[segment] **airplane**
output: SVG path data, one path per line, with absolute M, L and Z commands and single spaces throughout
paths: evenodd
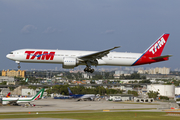
M 6 98 L 9 98 L 11 93 L 9 92 L 6 96 Z M 0 96 L 0 103 L 2 103 L 2 98 Z
M 9 54 L 6 55 L 7 58 L 14 61 L 18 64 L 18 69 L 20 69 L 20 62 L 35 63 L 49 63 L 62 64 L 63 69 L 72 69 L 80 65 L 86 65 L 86 67 L 83 71 L 93 73 L 94 71 L 91 66 L 109 65 L 110 66 L 134 66 L 148 64 L 154 63 L 157 62 L 166 61 L 173 55 L 167 55 L 161 56 L 161 54 L 167 42 L 168 36 L 170 35 L 165 33 L 159 38 L 143 53 L 137 53 L 117 52 L 109 52 L 115 49 L 120 47 L 121 46 L 113 47 L 113 48 L 102 51 L 83 51 L 67 50 L 63 50 L 33 49 L 22 49 L 13 51 Z
M 0 100 L 4 106 L 6 104 L 14 105 L 18 105 L 18 103 L 29 103 L 30 105 L 30 102 L 37 100 L 42 98 L 44 92 L 44 88 L 42 88 L 35 96 L 27 98 L 18 98 L 20 97 L 12 98 L 1 98 L 1 100 Z
M 71 91 L 69 87 L 68 86 L 68 91 L 71 98 L 77 99 L 78 101 L 81 100 L 94 100 L 95 96 L 94 94 L 80 94 L 74 95 Z
M 9 92 L 6 96 L 6 98 L 9 98 L 11 93 Z

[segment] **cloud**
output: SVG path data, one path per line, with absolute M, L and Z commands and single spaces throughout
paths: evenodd
M 33 25 L 25 25 L 21 30 L 22 33 L 25 34 L 31 33 L 38 28 Z
M 107 30 L 106 29 L 105 34 L 112 34 L 116 31 L 114 30 Z
M 57 31 L 57 29 L 56 28 L 48 27 L 47 29 L 42 32 L 45 33 L 53 33 Z

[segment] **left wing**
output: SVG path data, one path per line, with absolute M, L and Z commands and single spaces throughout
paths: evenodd
M 83 56 L 77 57 L 80 59 L 87 60 L 91 59 L 89 60 L 93 60 L 100 59 L 108 54 L 109 54 L 110 51 L 114 49 L 121 47 L 119 46 L 106 50 L 94 53 Z

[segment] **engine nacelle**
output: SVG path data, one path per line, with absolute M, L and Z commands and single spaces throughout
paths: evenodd
M 79 61 L 75 58 L 71 57 L 65 57 L 63 62 L 63 66 L 62 67 L 66 69 L 72 69 L 77 66 L 78 66 Z

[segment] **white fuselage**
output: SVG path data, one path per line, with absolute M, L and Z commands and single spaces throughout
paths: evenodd
M 80 98 L 83 99 L 91 99 L 95 97 L 95 94 L 85 94 Z
M 33 101 L 31 99 L 34 97 L 30 97 L 28 98 L 2 98 L 2 104 L 7 104 L 11 102 L 12 101 L 16 101 L 16 103 L 27 103 Z
M 19 97 L 13 98 L 14 97 L 6 98 L 1 98 L 2 102 L 2 104 L 11 104 L 24 103 L 29 103 L 35 100 L 42 98 L 44 90 L 44 88 L 42 88 L 35 96 L 31 97 L 23 98 Z
M 6 57 L 12 60 L 20 62 L 24 62 L 41 63 L 52 63 L 63 64 L 65 58 L 73 58 L 78 59 L 78 57 L 83 56 L 90 54 L 96 53 L 98 51 L 83 51 L 65 50 L 57 50 L 39 49 L 22 49 L 14 51 L 13 51 L 9 54 Z M 142 54 L 140 53 L 135 53 L 117 52 L 111 52 L 105 56 L 101 58 L 103 59 L 98 59 L 98 65 L 102 65 L 119 66 L 130 66 L 138 60 Z M 48 55 L 43 53 L 45 50 L 49 55 L 52 51 L 54 54 L 53 58 L 51 58 L 50 56 L 46 57 L 48 56 L 43 57 L 43 55 Z M 83 64 L 85 63 L 81 62 L 77 65 L 85 65 Z M 31 52 L 27 53 L 24 51 L 33 51 L 35 52 Z M 36 54 L 36 52 L 39 52 L 43 54 Z M 35 53 L 35 57 L 34 55 Z
M 163 34 L 160 38 L 155 41 L 152 45 L 141 54 L 142 53 L 137 53 L 117 52 L 109 52 L 115 49 L 120 47 L 121 46 L 117 46 L 110 49 L 108 49 L 101 51 L 84 51 L 64 50 L 58 50 L 38 49 L 22 49 L 14 51 L 13 51 L 5 57 L 15 61 L 18 63 L 18 69 L 20 69 L 20 62 L 42 63 L 53 63 L 62 64 L 62 67 L 67 69 L 71 69 L 78 66 L 79 65 L 86 65 L 86 67 L 83 71 L 93 73 L 94 71 L 95 70 L 91 68 L 92 65 L 96 66 L 100 65 L 119 66 L 133 66 L 147 64 L 169 60 L 170 55 L 161 56 L 161 54 L 164 48 L 166 43 L 169 36 L 169 34 Z

